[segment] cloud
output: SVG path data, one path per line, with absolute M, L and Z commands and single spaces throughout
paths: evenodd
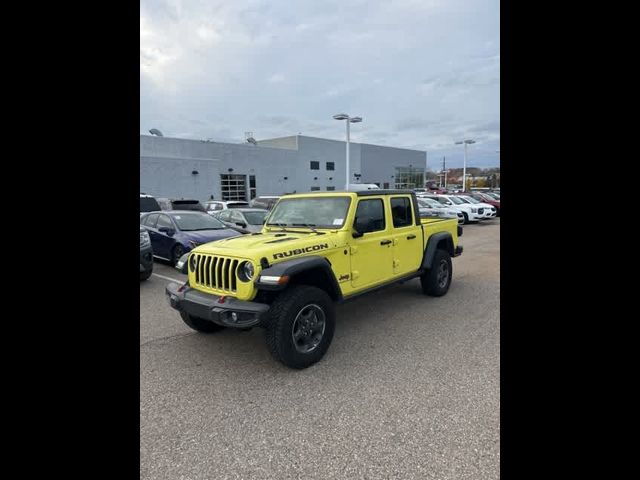
M 472 134 L 488 144 L 482 161 L 498 163 L 500 106 L 500 71 L 499 0 L 399 0 L 392 2 L 381 0 L 337 0 L 289 2 L 284 0 L 192 1 L 170 0 L 140 0 L 140 131 L 158 127 L 165 135 L 242 142 L 246 131 L 252 131 L 258 139 L 299 133 L 343 140 L 345 126 L 332 119 L 332 115 L 342 111 L 363 117 L 365 121 L 352 127 L 353 140 L 424 149 L 460 158 L 460 150 L 450 146 L 459 135 Z
M 267 80 L 269 83 L 282 83 L 286 80 L 285 79 L 284 75 L 276 73 L 276 74 L 271 75 Z

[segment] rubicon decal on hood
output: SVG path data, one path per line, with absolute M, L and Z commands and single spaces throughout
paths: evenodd
M 330 248 L 328 247 L 330 246 L 327 243 L 323 244 L 315 245 L 304 248 L 290 250 L 287 252 L 283 252 L 274 254 L 273 257 L 274 259 L 278 259 L 315 251 L 317 251 Z

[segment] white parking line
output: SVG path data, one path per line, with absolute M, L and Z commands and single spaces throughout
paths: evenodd
M 185 280 L 173 279 L 175 278 L 168 277 L 154 273 L 152 273 L 152 275 L 170 281 L 180 283 L 184 283 Z

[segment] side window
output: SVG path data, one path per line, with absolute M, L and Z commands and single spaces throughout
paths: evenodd
M 226 221 L 230 221 L 231 210 L 225 210 L 221 212 L 218 217 L 221 220 Z
M 393 197 L 391 200 L 391 207 L 393 223 L 394 227 L 403 227 L 412 225 L 413 221 L 411 203 L 408 197 Z
M 384 213 L 384 207 L 382 199 L 368 199 L 359 201 L 354 224 L 355 230 L 362 234 L 370 232 L 381 231 L 386 229 Z
M 156 228 L 166 227 L 171 228 L 173 229 L 174 227 L 171 221 L 167 215 L 159 215 L 157 223 Z
M 231 216 L 232 222 L 244 223 L 244 219 L 240 213 L 236 211 L 231 211 Z
M 157 219 L 159 215 L 157 214 L 149 214 L 145 219 L 143 224 L 152 228 L 155 228 Z
M 214 207 L 214 210 L 218 211 L 223 209 L 223 205 L 219 203 L 216 203 Z

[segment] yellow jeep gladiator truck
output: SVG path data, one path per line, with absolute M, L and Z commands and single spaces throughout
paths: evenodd
M 171 283 L 166 288 L 168 301 L 188 326 L 200 332 L 214 332 L 226 327 L 246 329 L 256 326 L 265 328 L 268 348 L 274 358 L 291 368 L 305 368 L 320 360 L 329 348 L 335 329 L 335 303 L 347 301 L 388 286 L 420 277 L 422 290 L 426 295 L 441 296 L 447 293 L 452 279 L 452 259 L 463 252 L 458 240 L 463 231 L 456 219 L 421 218 L 415 193 L 403 190 L 370 190 L 354 192 L 316 192 L 283 196 L 271 211 L 261 232 L 221 240 L 198 246 L 178 262 L 177 268 L 188 275 L 188 281 L 182 285 Z

